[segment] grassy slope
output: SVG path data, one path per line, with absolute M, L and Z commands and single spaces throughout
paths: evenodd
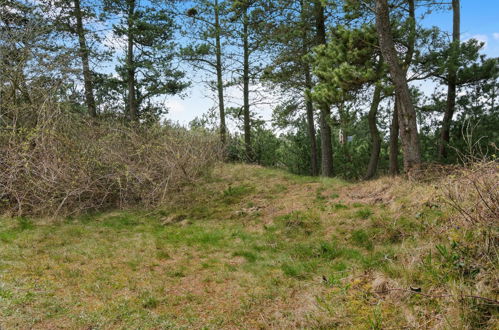
M 280 171 L 242 165 L 223 165 L 206 182 L 176 196 L 171 205 L 159 210 L 108 213 L 58 221 L 15 219 L 0 219 L 0 327 L 11 328 L 180 328 L 184 327 L 231 328 L 290 328 L 297 327 L 336 328 L 376 328 L 425 327 L 454 328 L 456 324 L 497 325 L 497 310 L 472 301 L 466 302 L 466 312 L 456 305 L 453 297 L 434 298 L 401 291 L 380 292 L 387 288 L 421 287 L 425 294 L 457 294 L 466 288 L 466 279 L 445 258 L 446 240 L 439 236 L 438 229 L 447 219 L 441 207 L 433 202 L 434 192 L 430 187 L 410 185 L 399 179 L 382 179 L 368 183 L 353 185 L 338 180 L 298 177 Z

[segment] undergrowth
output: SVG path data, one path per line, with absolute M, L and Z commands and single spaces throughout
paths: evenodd
M 161 125 L 126 125 L 116 120 L 96 121 L 75 116 L 60 109 L 46 109 L 49 105 L 37 110 L 43 115 L 32 126 L 8 127 L 0 131 L 0 213 L 8 212 L 15 216 L 32 215 L 48 215 L 59 216 L 128 207 L 154 207 L 166 201 L 184 185 L 198 182 L 199 178 L 211 170 L 215 162 L 220 160 L 221 150 L 216 136 L 204 132 Z
M 147 210 L 105 212 L 54 219 L 20 217 L 0 219 L 0 325 L 9 328 L 313 328 L 383 329 L 396 328 L 498 328 L 497 247 L 497 220 L 485 214 L 474 216 L 488 221 L 470 221 L 466 215 L 470 210 L 488 212 L 480 203 L 484 190 L 475 190 L 481 185 L 465 184 L 456 174 L 436 182 L 411 182 L 398 178 L 383 178 L 366 183 L 350 184 L 337 180 L 296 177 L 282 171 L 244 165 L 220 165 L 199 184 L 188 186 L 160 207 Z M 497 171 L 488 167 L 480 176 L 487 184 L 496 179 Z M 459 174 L 478 176 L 477 167 Z M 453 199 L 462 201 L 463 210 L 453 207 Z M 463 186 L 448 192 L 462 182 Z

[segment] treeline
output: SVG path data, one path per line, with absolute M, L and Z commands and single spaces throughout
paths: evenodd
M 263 165 L 284 167 L 296 173 L 369 179 L 381 173 L 395 174 L 419 168 L 425 162 L 457 163 L 459 154 L 464 152 L 497 153 L 499 111 L 495 101 L 499 85 L 497 59 L 484 56 L 481 52 L 484 44 L 474 39 L 461 40 L 460 20 L 461 10 L 460 1 L 392 0 L 191 0 L 187 1 L 87 0 L 62 0 L 52 1 L 2 0 L 0 23 L 1 78 L 0 125 L 5 128 L 20 127 L 38 122 L 37 104 L 50 93 L 51 100 L 69 112 L 99 120 L 109 119 L 143 125 L 158 123 L 167 110 L 164 104 L 164 97 L 182 94 L 190 84 L 193 71 L 203 80 L 216 101 L 215 110 L 192 122 L 191 126 L 216 131 L 231 160 L 255 162 Z M 450 35 L 437 27 L 425 28 L 422 19 L 433 12 L 452 10 L 453 28 Z M 267 103 L 273 98 L 273 127 L 258 117 L 259 104 Z M 238 95 L 236 103 L 228 97 L 235 89 Z

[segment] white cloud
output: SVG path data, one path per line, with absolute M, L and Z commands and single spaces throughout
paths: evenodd
M 473 35 L 468 39 L 474 39 L 480 41 L 484 43 L 484 45 L 483 49 L 487 48 L 488 44 L 488 40 L 489 40 L 488 36 L 483 34 L 475 34 L 477 35 Z

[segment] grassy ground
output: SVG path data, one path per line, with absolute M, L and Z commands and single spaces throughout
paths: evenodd
M 462 272 L 468 265 L 456 266 L 452 242 L 459 241 L 461 233 L 456 231 L 452 240 L 439 231 L 450 215 L 434 199 L 435 193 L 430 186 L 408 184 L 399 179 L 384 179 L 362 184 L 350 184 L 334 179 L 323 179 L 294 176 L 280 171 L 242 165 L 223 165 L 203 184 L 185 190 L 173 198 L 170 206 L 155 210 L 104 213 L 76 218 L 52 220 L 19 218 L 0 220 L 0 328 L 30 328 L 45 329 L 68 328 L 162 328 L 331 328 L 372 329 L 497 327 L 497 306 L 462 297 L 462 293 L 475 293 L 476 273 L 468 276 Z M 422 294 L 409 292 L 411 287 Z

